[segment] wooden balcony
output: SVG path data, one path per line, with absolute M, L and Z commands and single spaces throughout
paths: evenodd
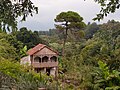
M 58 66 L 58 62 L 52 62 L 48 61 L 50 62 L 40 62 L 42 63 L 37 62 L 33 62 L 32 65 L 34 68 L 39 68 L 50 67 L 54 67 Z

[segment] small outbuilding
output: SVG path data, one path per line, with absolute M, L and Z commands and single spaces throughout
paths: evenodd
M 38 73 L 41 72 L 48 74 L 46 75 L 51 75 L 56 76 L 58 71 L 58 53 L 52 49 L 47 46 L 43 44 L 38 44 L 38 45 L 27 51 L 28 56 L 22 58 L 21 60 L 21 64 L 27 64 L 32 66 L 32 69 L 36 70 L 34 71 Z

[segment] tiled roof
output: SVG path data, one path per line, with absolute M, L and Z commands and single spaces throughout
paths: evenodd
M 27 54 L 32 55 L 46 46 L 47 45 L 42 44 L 38 44 L 38 45 L 27 51 Z
M 59 53 L 55 51 L 43 44 L 39 44 L 37 45 L 31 49 L 27 51 L 28 56 L 29 55 L 32 55 L 37 52 L 41 50 L 45 47 L 46 47 L 57 54 Z

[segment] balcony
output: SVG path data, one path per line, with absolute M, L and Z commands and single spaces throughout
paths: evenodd
M 54 67 L 58 66 L 58 60 L 57 62 L 53 62 L 50 61 L 46 62 L 40 62 L 42 63 L 38 62 L 33 62 L 32 65 L 34 68 L 39 68 L 50 67 Z

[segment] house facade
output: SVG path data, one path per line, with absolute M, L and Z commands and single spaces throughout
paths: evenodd
M 47 46 L 42 44 L 38 44 L 38 45 L 29 50 L 28 50 L 27 54 L 29 55 L 27 56 L 22 58 L 21 60 L 21 64 L 24 64 L 29 63 L 27 64 L 32 66 L 32 70 L 33 69 L 38 73 L 40 72 L 48 74 L 46 75 L 51 75 L 56 76 L 58 71 L 57 68 L 58 70 L 58 53 Z

